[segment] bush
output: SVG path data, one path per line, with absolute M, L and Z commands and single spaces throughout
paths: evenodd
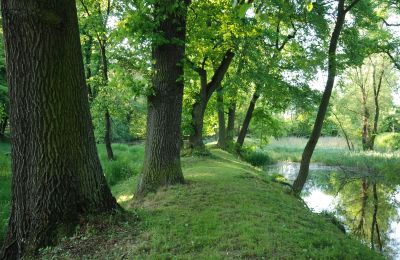
M 248 148 L 243 148 L 241 152 L 241 154 L 244 160 L 254 166 L 260 167 L 261 166 L 274 163 L 273 162 L 272 160 L 265 152 L 254 150 L 256 149 Z
M 375 143 L 377 148 L 380 149 L 390 151 L 400 150 L 400 133 L 384 133 L 378 136 L 377 137 Z

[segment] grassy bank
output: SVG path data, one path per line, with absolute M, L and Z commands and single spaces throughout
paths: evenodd
M 117 257 L 125 259 L 229 259 L 233 258 L 316 259 L 375 259 L 379 256 L 355 240 L 344 234 L 329 220 L 320 215 L 310 212 L 302 202 L 287 194 L 283 186 L 265 177 L 264 173 L 222 151 L 213 149 L 211 157 L 183 157 L 183 170 L 188 184 L 175 186 L 149 195 L 139 204 L 132 195 L 137 178 L 131 178 L 112 187 L 113 193 L 123 207 L 127 208 L 129 217 L 112 221 L 106 220 L 101 224 L 96 222 L 91 227 L 100 225 L 103 229 L 83 228 L 74 238 L 68 239 L 56 248 L 44 250 L 44 258 L 66 258 L 113 259 Z M 95 246 L 95 250 L 88 248 L 88 244 Z

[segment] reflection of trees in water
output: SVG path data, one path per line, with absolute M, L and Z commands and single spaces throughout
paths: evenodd
M 396 189 L 396 184 L 385 183 L 380 179 L 363 175 L 357 176 L 345 176 L 348 174 L 331 173 L 328 178 L 320 177 L 312 178 L 312 183 L 326 193 L 332 195 L 337 196 L 337 213 L 341 216 L 344 223 L 351 232 L 351 234 L 357 237 L 365 243 L 370 245 L 372 249 L 382 251 L 384 250 L 389 253 L 390 249 L 389 233 L 392 222 L 397 215 L 396 209 L 392 202 L 392 197 Z

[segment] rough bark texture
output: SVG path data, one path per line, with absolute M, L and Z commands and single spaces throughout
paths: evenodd
M 185 55 L 186 12 L 189 1 L 177 0 L 168 0 L 164 1 L 156 1 L 154 8 L 154 14 L 156 18 L 165 17 L 165 19 L 160 19 L 159 27 L 157 31 L 162 33 L 168 43 L 161 44 L 153 43 L 152 55 L 155 62 L 154 65 L 153 88 L 154 94 L 148 97 L 147 137 L 146 141 L 144 165 L 139 183 L 137 188 L 136 195 L 142 196 L 151 191 L 155 191 L 162 186 L 166 186 L 184 182 L 184 179 L 181 168 L 180 156 L 181 138 L 181 116 L 184 84 L 183 79 L 183 63 Z M 167 12 L 169 6 L 175 5 L 179 7 L 172 12 Z M 178 39 L 180 43 L 176 43 Z
M 333 88 L 336 75 L 336 52 L 339 38 L 345 19 L 346 14 L 349 9 L 345 9 L 344 4 L 344 0 L 339 0 L 338 7 L 338 12 L 336 21 L 334 29 L 331 37 L 330 44 L 328 52 L 328 77 L 326 85 L 321 101 L 317 115 L 312 132 L 304 150 L 302 156 L 301 164 L 298 176 L 295 180 L 293 186 L 293 190 L 294 194 L 299 195 L 303 188 L 308 176 L 309 170 L 309 166 L 312 156 L 321 133 L 322 126 L 324 121 L 327 109 Z
M 259 93 L 258 95 L 257 90 L 253 95 L 251 100 L 244 120 L 237 140 L 237 148 L 239 152 L 242 147 L 250 124 L 252 118 L 256 103 L 259 98 Z
M 223 89 L 221 86 L 217 91 L 217 102 L 218 120 L 219 126 L 218 137 L 218 141 L 217 145 L 222 149 L 226 149 L 226 134 L 225 117 L 223 93 Z
M 210 82 L 207 83 L 207 73 L 204 67 L 195 69 L 199 74 L 201 82 L 201 87 L 200 91 L 192 108 L 192 127 L 193 131 L 189 138 L 189 147 L 194 150 L 204 150 L 203 135 L 203 128 L 204 116 L 205 112 L 208 102 L 212 95 L 221 84 L 230 65 L 233 59 L 235 54 L 229 49 L 225 54 L 219 66 L 216 70 Z
M 82 56 L 81 51 L 75 2 L 64 0 L 59 1 L 5 0 L 1 2 L 6 54 L 8 83 L 10 94 L 10 118 L 12 138 L 12 202 L 8 233 L 0 259 L 16 259 L 36 253 L 37 248 L 55 243 L 59 237 L 74 231 L 75 225 L 81 216 L 90 213 L 110 211 L 116 208 L 116 203 L 106 183 L 97 154 L 89 109 Z

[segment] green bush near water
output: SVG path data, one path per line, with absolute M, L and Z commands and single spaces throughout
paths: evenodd
M 10 148 L 9 144 L 0 144 L 0 245 L 1 247 L 7 229 L 8 219 L 10 207 L 11 181 L 11 165 L 9 152 Z
M 273 160 L 269 157 L 267 153 L 262 151 L 257 150 L 252 147 L 246 147 L 242 149 L 241 154 L 243 159 L 247 162 L 254 166 L 259 167 L 265 165 L 274 163 L 273 162 Z
M 400 150 L 400 133 L 384 133 L 382 134 L 377 136 L 375 143 L 377 149 L 382 150 L 391 151 Z

